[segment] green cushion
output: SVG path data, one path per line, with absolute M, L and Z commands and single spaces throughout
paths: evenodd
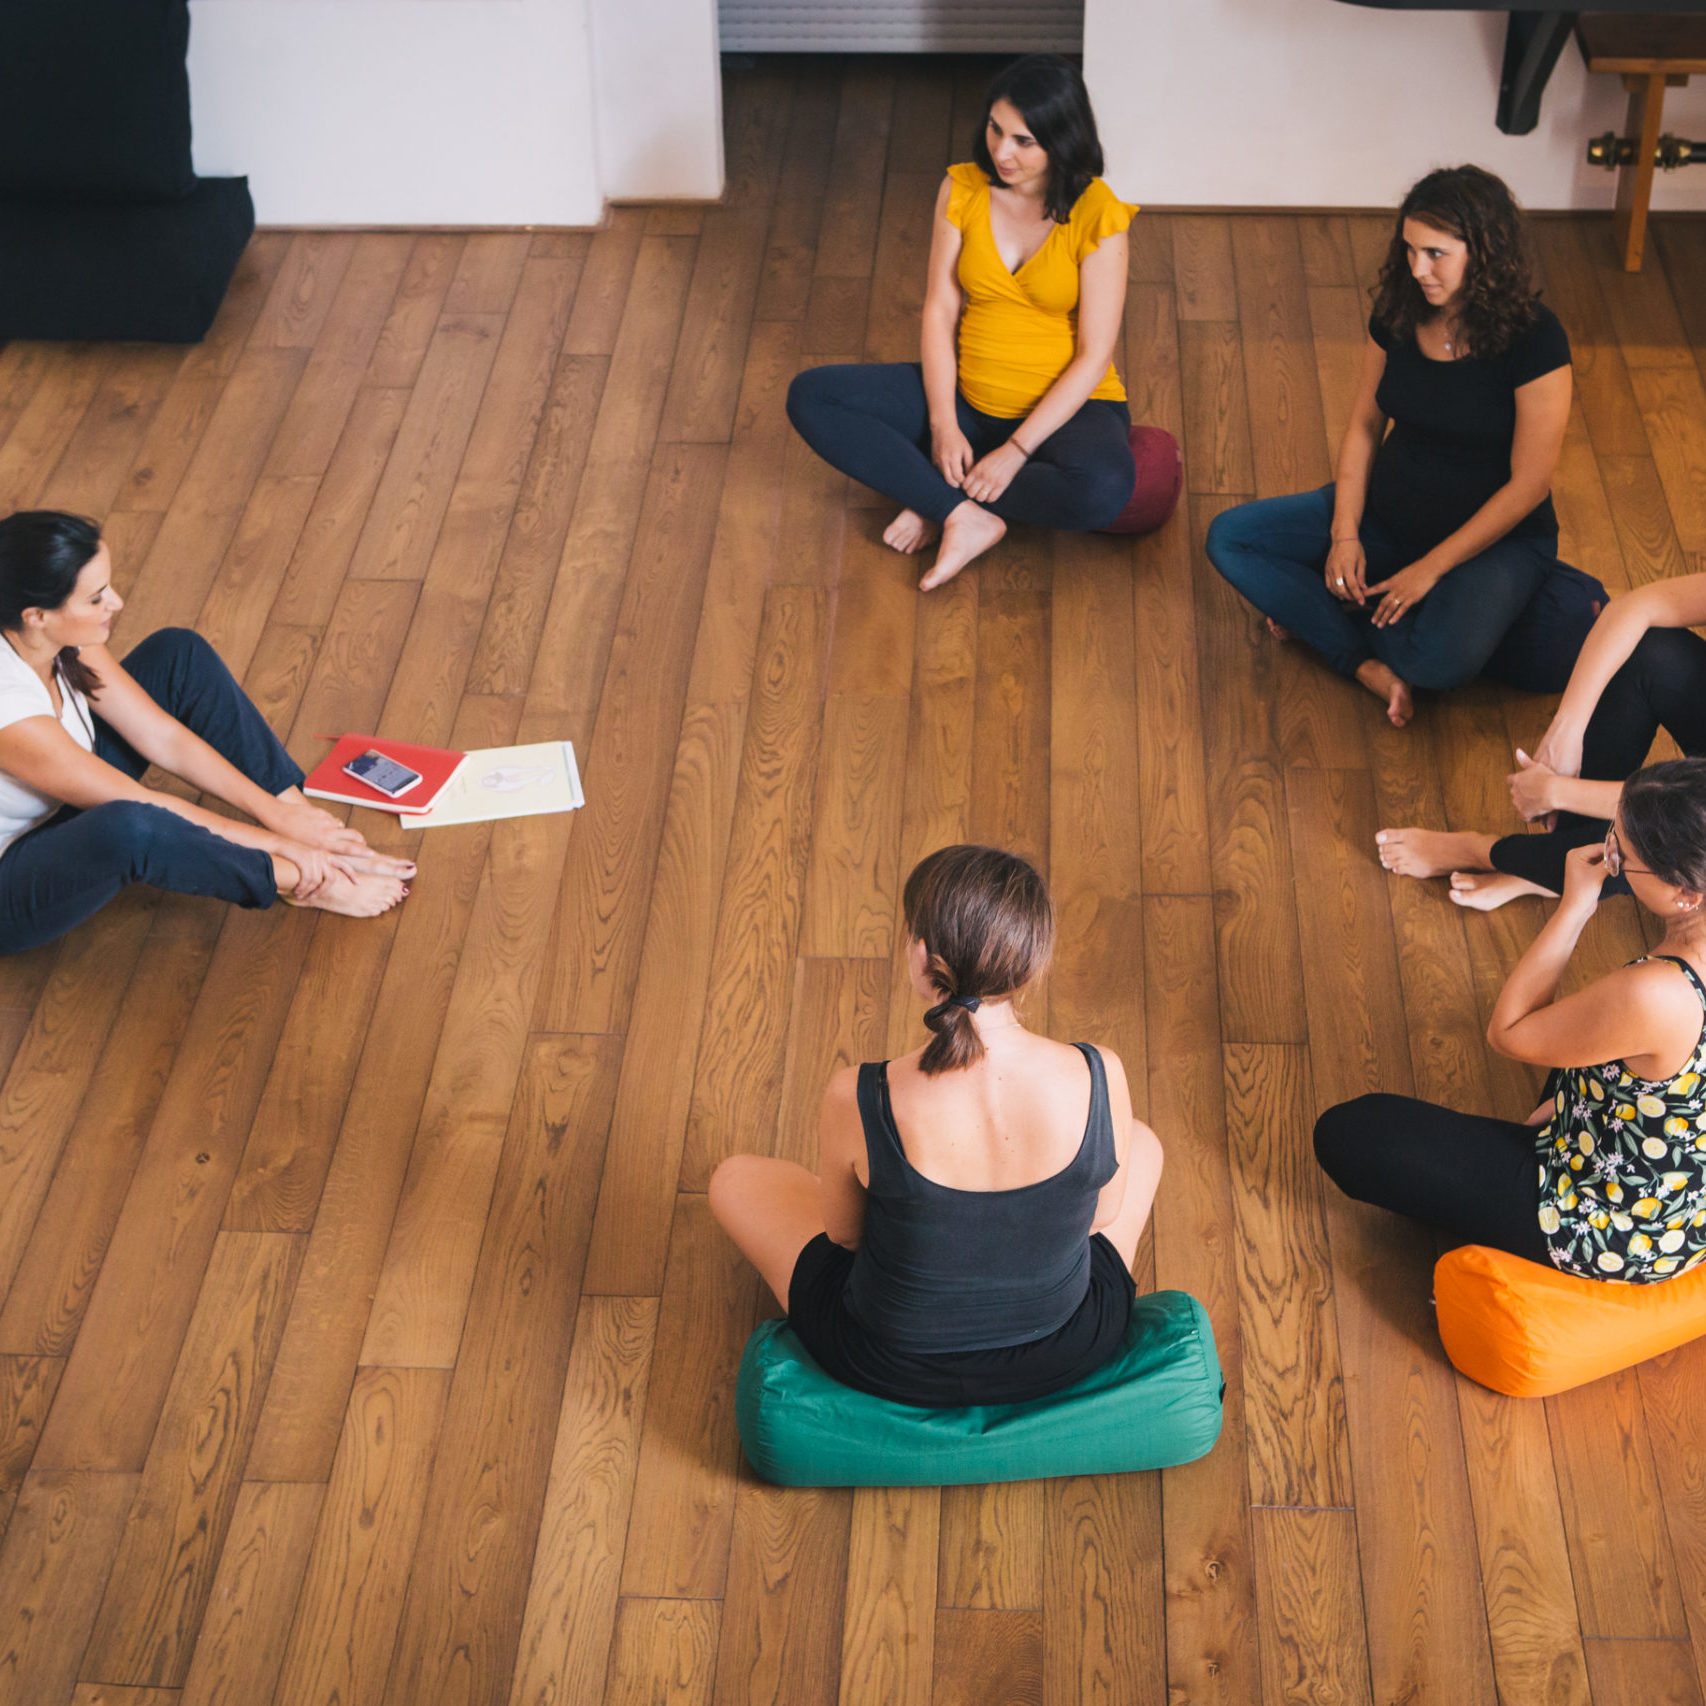
M 736 1395 L 738 1427 L 747 1456 L 762 1477 L 783 1485 L 951 1485 L 1144 1470 L 1190 1462 L 1210 1451 L 1221 1429 L 1223 1382 L 1208 1316 L 1199 1301 L 1184 1292 L 1165 1291 L 1137 1297 L 1122 1350 L 1095 1372 L 1066 1391 L 1026 1403 L 933 1410 L 907 1406 L 855 1391 L 833 1380 L 814 1363 L 784 1319 L 767 1320 L 754 1331 L 743 1353 Z

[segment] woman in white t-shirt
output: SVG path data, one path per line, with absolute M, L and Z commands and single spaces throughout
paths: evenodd
M 17 952 L 65 934 L 133 882 L 265 908 L 276 898 L 354 916 L 375 916 L 401 901 L 413 864 L 374 853 L 361 835 L 303 797 L 303 775 L 209 645 L 187 629 L 163 629 L 138 644 L 121 666 L 106 644 L 121 601 L 111 585 L 111 559 L 94 523 L 55 511 L 19 512 L 0 522 L 0 952 Z M 238 822 L 141 784 L 150 763 L 247 814 L 254 823 Z

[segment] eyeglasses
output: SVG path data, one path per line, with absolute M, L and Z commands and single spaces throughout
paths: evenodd
M 1636 866 L 1627 863 L 1625 853 L 1614 826 L 1608 827 L 1604 847 L 1606 867 L 1612 877 L 1626 874 L 1653 874 L 1649 868 Z

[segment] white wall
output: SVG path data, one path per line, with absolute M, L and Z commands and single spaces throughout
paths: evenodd
M 1526 206 L 1538 209 L 1610 207 L 1614 176 L 1585 165 L 1586 138 L 1623 125 L 1626 97 L 1616 77 L 1587 75 L 1575 43 L 1567 44 L 1545 92 L 1539 126 L 1526 137 L 1505 136 L 1494 122 L 1505 22 L 1503 13 L 1390 11 L 1321 0 L 1086 0 L 1085 68 L 1115 188 L 1130 199 L 1168 204 L 1394 206 L 1412 182 L 1434 166 L 1474 161 L 1503 176 Z M 1687 137 L 1706 138 L 1706 77 L 1667 92 L 1664 128 Z M 1654 208 L 1706 209 L 1706 166 L 1657 175 Z
M 274 224 L 597 224 L 606 198 L 715 198 L 723 185 L 716 0 L 192 0 L 191 71 L 198 170 L 249 174 L 261 221 Z M 1623 125 L 1624 96 L 1615 78 L 1586 76 L 1575 45 L 1566 46 L 1532 135 L 1507 138 L 1493 125 L 1504 14 L 1384 11 L 1325 0 L 1086 0 L 1085 66 L 1107 147 L 1110 181 L 1132 199 L 1169 204 L 1390 206 L 1430 166 L 1473 159 L 1502 174 L 1531 208 L 1609 207 L 1614 180 L 1581 160 L 1587 136 Z M 1667 129 L 1706 139 L 1706 77 L 1667 97 Z M 1706 209 L 1706 167 L 1658 177 L 1654 207 Z
M 723 189 L 721 79 L 716 0 L 590 0 L 600 168 L 606 196 L 616 199 L 716 199 Z
M 190 63 L 197 170 L 206 175 L 248 174 L 260 221 L 271 224 L 596 225 L 607 197 L 716 197 L 722 186 L 721 119 L 714 0 L 192 0 Z

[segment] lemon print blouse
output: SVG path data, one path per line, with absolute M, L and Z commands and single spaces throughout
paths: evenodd
M 978 166 L 969 163 L 950 166 L 946 217 L 964 234 L 956 271 L 963 296 L 958 348 L 958 385 L 967 402 L 981 413 L 1004 418 L 1027 416 L 1072 360 L 1076 350 L 1079 267 L 1106 237 L 1125 231 L 1138 207 L 1120 201 L 1102 179 L 1093 179 L 1074 205 L 1068 222 L 1055 226 L 1038 250 L 1014 272 L 1009 270 L 998 252 L 990 222 L 990 181 Z M 1091 398 L 1123 401 L 1127 395 L 1112 364 Z
M 1638 1283 L 1661 1280 L 1695 1265 L 1706 1255 L 1706 1026 L 1683 1070 L 1668 1080 L 1644 1080 L 1631 1074 L 1620 1060 L 1585 1068 L 1556 1069 L 1550 1079 L 1555 1114 L 1539 1133 L 1540 1224 L 1556 1267 L 1588 1277 Z M 1692 967 L 1675 956 L 1656 956 L 1681 966 L 1706 1008 L 1706 988 Z

